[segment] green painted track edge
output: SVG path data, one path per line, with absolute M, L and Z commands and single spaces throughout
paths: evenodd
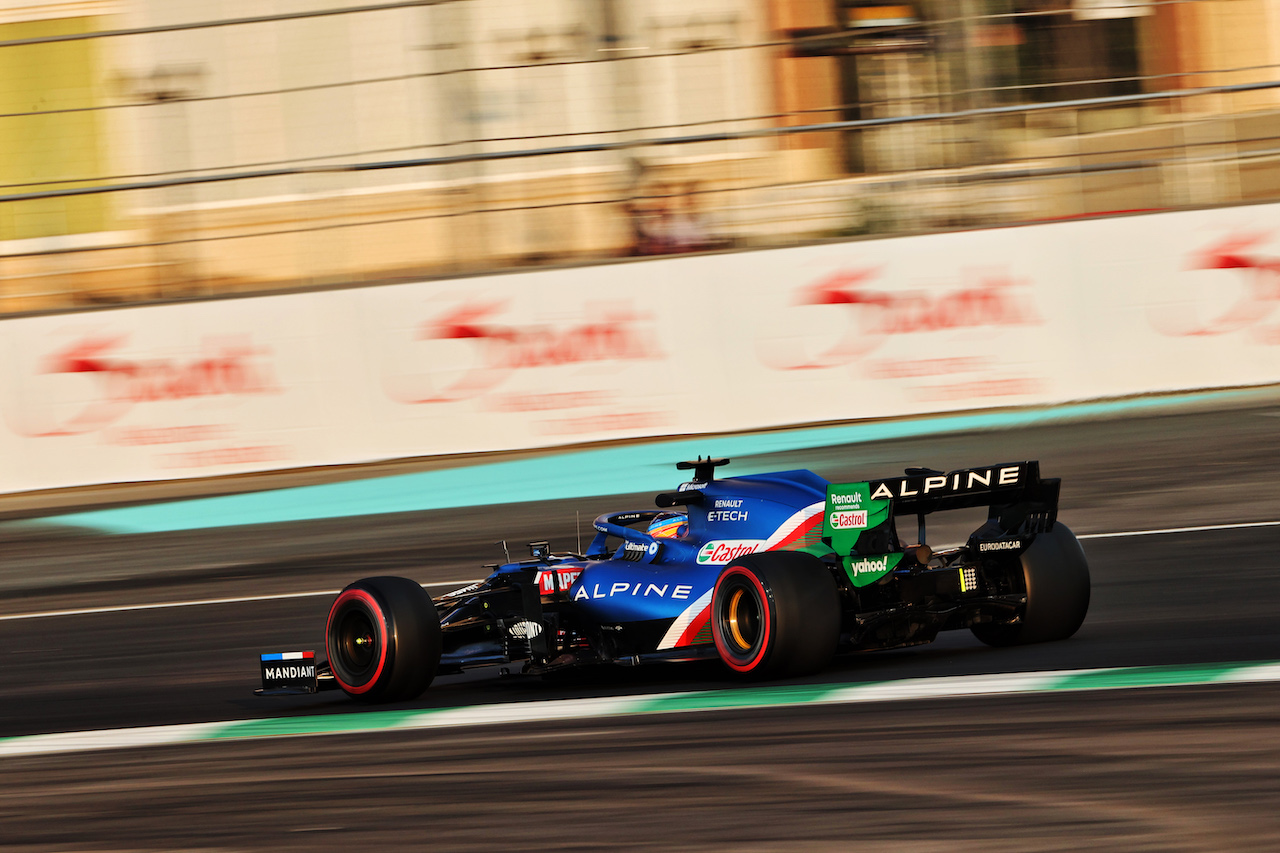
M 656 714 L 753 710 L 792 707 L 947 698 L 965 698 L 1163 687 L 1280 682 L 1280 660 L 1242 663 L 1199 664 L 951 676 L 849 684 L 785 684 L 666 694 L 537 701 L 449 708 L 374 711 L 21 736 L 0 738 L 0 758 L 183 744 L 414 730 L 434 730 L 464 726 L 504 725 Z

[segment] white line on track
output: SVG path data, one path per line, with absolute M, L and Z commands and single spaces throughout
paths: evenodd
M 0 621 L 7 621 L 42 618 L 175 608 L 290 599 L 336 595 L 341 591 L 337 589 L 292 593 L 169 602 L 73 609 L 4 615 L 0 615 Z M 474 579 L 423 583 L 422 587 L 460 587 L 476 581 Z
M 1258 522 L 1237 523 L 1160 529 L 1105 533 L 1080 534 L 1076 537 L 1080 540 L 1133 537 L 1194 532 L 1273 527 L 1280 526 L 1280 521 L 1262 521 Z
M 340 590 L 322 590 L 305 592 L 267 595 L 101 607 L 0 615 L 0 622 L 16 620 L 123 612 L 278 600 L 336 595 Z M 1280 521 L 1265 521 L 1103 533 L 1078 534 L 1077 538 L 1083 540 L 1135 537 L 1170 534 L 1273 527 L 1280 527 Z M 475 579 L 426 583 L 423 587 L 459 587 L 475 582 Z

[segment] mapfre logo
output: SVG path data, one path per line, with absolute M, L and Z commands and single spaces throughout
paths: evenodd
M 574 567 L 567 569 L 545 570 L 537 572 L 536 579 L 541 595 L 552 595 L 558 592 L 566 593 L 581 574 L 581 567 Z
M 711 565 L 724 565 L 739 557 L 754 553 L 765 544 L 764 540 L 754 539 L 750 540 L 718 540 L 707 542 L 699 551 L 696 560 L 698 564 Z
M 280 393 L 267 348 L 251 344 L 245 336 L 204 340 L 199 354 L 187 357 L 144 357 L 126 352 L 128 335 L 99 334 L 82 336 L 38 360 L 22 405 L 7 415 L 16 432 L 32 437 L 64 436 L 93 432 L 118 420 L 136 406 L 195 398 Z
M 601 307 L 589 306 L 586 319 L 560 324 L 520 324 L 500 319 L 507 306 L 505 301 L 467 301 L 417 325 L 411 357 L 429 369 L 418 373 L 397 364 L 398 373 L 386 382 L 390 397 L 404 403 L 428 403 L 449 402 L 476 397 L 500 385 L 516 372 L 533 368 L 553 368 L 593 363 L 637 361 L 662 358 L 653 318 L 613 304 Z
M 976 283 L 945 289 L 899 291 L 872 287 L 872 282 L 881 272 L 879 268 L 839 271 L 797 290 L 792 303 L 793 307 L 832 306 L 845 314 L 835 342 L 813 355 L 799 351 L 803 337 L 775 340 L 761 352 L 762 361 L 775 369 L 794 370 L 833 367 L 850 363 L 876 349 L 892 336 L 942 332 L 959 329 L 1039 325 L 1044 322 L 1032 300 L 1029 283 L 1003 273 L 984 275 Z
M 1280 345 L 1280 323 L 1273 318 L 1280 303 L 1280 257 L 1263 254 L 1258 248 L 1272 238 L 1267 232 L 1241 234 L 1222 239 L 1192 254 L 1185 268 L 1187 272 L 1230 271 L 1234 282 L 1224 278 L 1214 279 L 1213 286 L 1198 277 L 1185 281 L 1183 294 L 1166 290 L 1163 301 L 1149 305 L 1148 314 L 1153 327 L 1162 334 L 1174 337 L 1216 336 L 1245 331 L 1259 343 Z

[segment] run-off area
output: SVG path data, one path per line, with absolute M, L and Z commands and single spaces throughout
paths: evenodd
M 6 776 L 20 780 L 0 803 L 0 827 L 9 850 L 347 849 L 548 850 L 578 849 L 907 850 L 1268 850 L 1280 836 L 1274 805 L 1280 795 L 1280 740 L 1272 707 L 1280 694 L 1276 687 L 1227 686 L 715 713 L 338 737 L 277 739 L 6 760 Z

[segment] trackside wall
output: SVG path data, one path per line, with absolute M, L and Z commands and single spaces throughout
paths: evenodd
M 406 457 L 1038 404 L 1165 391 L 1275 383 L 1280 373 L 1280 205 L 1264 205 L 506 274 L 462 279 L 0 320 L 0 491 L 13 492 L 96 483 L 178 478 Z

